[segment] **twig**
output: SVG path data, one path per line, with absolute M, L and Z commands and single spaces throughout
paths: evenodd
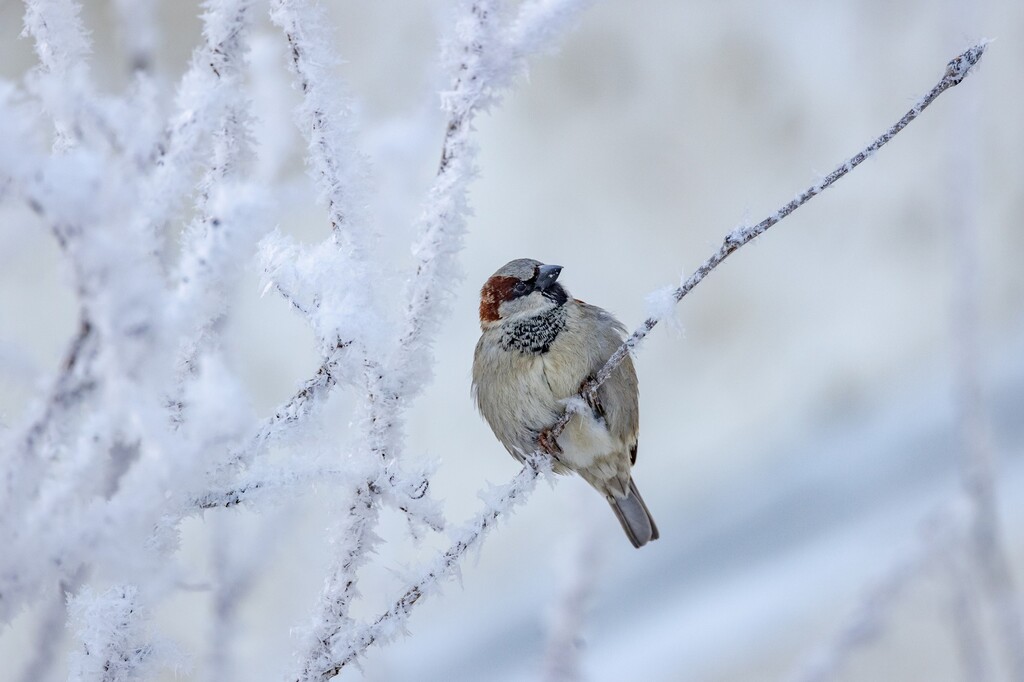
M 741 226 L 727 235 L 718 251 L 706 260 L 672 295 L 677 303 L 688 294 L 709 274 L 731 254 L 763 233 L 836 182 L 876 152 L 915 119 L 941 94 L 962 81 L 983 56 L 987 43 L 982 41 L 949 61 L 942 79 L 897 122 L 865 148 L 837 167 L 823 179 L 805 190 L 794 199 L 754 226 Z M 579 395 L 583 399 L 592 401 L 596 396 L 598 387 L 605 382 L 619 365 L 660 321 L 658 317 L 649 317 L 613 354 L 593 379 L 582 385 Z M 549 431 L 553 438 L 562 433 L 572 415 L 567 410 Z
M 1008 556 L 1004 544 L 998 509 L 997 470 L 996 453 L 992 445 L 987 400 L 982 382 L 982 354 L 980 348 L 981 321 L 978 309 L 980 298 L 980 266 L 977 212 L 979 166 L 975 103 L 971 101 L 961 101 L 952 122 L 955 133 L 950 159 L 950 222 L 953 248 L 952 331 L 954 345 L 955 399 L 961 448 L 961 479 L 972 513 L 970 532 L 971 548 L 968 559 L 973 565 L 997 618 L 999 637 L 1011 679 L 1024 682 L 1024 625 L 1020 608 L 1020 597 L 1015 585 Z
M 547 639 L 540 677 L 545 682 L 581 682 L 584 678 L 581 662 L 582 635 L 586 622 L 590 603 L 602 572 L 601 542 L 596 517 L 586 515 L 578 499 L 575 508 L 569 516 L 568 526 L 572 528 L 570 547 L 561 579 L 557 581 L 558 587 L 548 625 Z
M 460 562 L 467 552 L 481 544 L 485 536 L 501 517 L 523 502 L 535 488 L 538 478 L 550 471 L 550 465 L 545 457 L 531 458 L 513 480 L 502 489 L 501 493 L 464 530 L 461 537 L 423 571 L 422 575 L 411 584 L 387 611 L 382 614 L 371 624 L 363 627 L 348 638 L 343 649 L 334 653 L 334 662 L 320 672 L 319 679 L 326 680 L 339 674 L 343 668 L 352 663 L 368 648 L 375 643 L 388 640 L 402 631 L 415 605 L 432 591 L 436 584 L 458 574 Z M 305 676 L 296 679 L 304 680 Z
M 157 5 L 155 0 L 115 0 L 113 6 L 116 13 L 118 34 L 126 57 L 126 64 L 131 75 L 137 72 L 150 73 L 154 70 L 155 55 L 159 44 L 159 24 L 157 16 Z
M 986 644 L 981 628 L 982 618 L 981 600 L 976 598 L 980 587 L 977 581 L 976 571 L 971 570 L 972 557 L 965 556 L 968 543 L 962 541 L 949 544 L 949 548 L 941 558 L 945 566 L 951 590 L 950 601 L 951 619 L 966 682 L 985 682 L 992 679 Z
M 105 148 L 73 126 L 61 140 L 83 148 L 48 160 L 64 181 L 74 178 L 54 201 L 58 228 L 62 214 L 85 213 L 72 242 L 68 233 L 55 228 L 74 270 L 77 291 L 86 321 L 71 354 L 80 375 L 91 376 L 87 361 L 96 355 L 95 381 L 104 401 L 88 403 L 89 411 L 72 447 L 65 448 L 60 467 L 52 467 L 39 493 L 28 487 L 34 499 L 15 515 L 3 515 L 4 552 L 0 561 L 0 621 L 4 621 L 48 581 L 57 582 L 84 566 L 108 560 L 104 553 L 114 541 L 139 548 L 159 545 L 164 538 L 153 539 L 153 533 L 170 532 L 182 515 L 165 494 L 168 480 L 179 474 L 183 480 L 208 463 L 207 452 L 215 442 L 223 453 L 226 431 L 213 421 L 203 422 L 181 439 L 167 433 L 160 386 L 166 377 L 177 326 L 167 304 L 166 280 L 155 256 L 156 240 L 136 227 L 165 208 L 164 199 L 148 207 L 146 193 L 158 191 L 156 174 L 136 174 L 139 159 L 114 140 Z M 78 32 L 77 3 L 48 0 L 28 3 L 27 18 L 42 50 L 62 49 L 60 37 Z M 214 65 L 241 52 L 241 9 L 248 0 L 213 0 L 203 18 L 209 41 L 215 31 L 224 31 L 224 41 L 210 45 Z M 116 476 L 112 491 L 109 477 L 87 475 L 104 470 L 109 448 L 140 441 L 140 456 Z M 189 169 L 176 169 L 161 187 L 176 200 L 193 192 Z M 76 89 L 86 88 L 85 65 L 67 62 L 69 94 L 60 95 L 74 101 Z M 123 134 L 135 144 L 150 137 L 125 124 Z M 211 117 L 191 131 L 196 137 L 220 122 Z M 154 453 L 176 451 L 173 467 Z M 200 79 L 193 90 L 216 89 L 216 83 Z M 79 151 L 93 159 L 87 167 L 75 162 Z M 180 148 L 194 151 L 198 144 L 193 137 Z M 147 162 L 145 172 L 160 165 L 157 157 Z M 209 397 L 214 412 L 229 401 L 218 403 Z M 192 70 L 216 69 L 210 62 Z M 221 91 L 218 100 L 227 102 L 229 93 Z
M 950 516 L 938 515 L 924 529 L 922 544 L 909 555 L 898 561 L 862 595 L 859 605 L 837 634 L 827 644 L 808 659 L 790 678 L 791 682 L 829 682 L 835 679 L 841 667 L 853 652 L 876 640 L 881 635 L 885 622 L 898 598 L 905 593 L 910 583 L 923 574 L 933 569 L 935 564 L 943 557 L 963 546 L 963 539 Z M 950 547 L 955 542 L 959 547 Z
M 98 594 L 86 588 L 69 603 L 79 645 L 71 654 L 69 682 L 119 682 L 123 680 L 143 679 L 153 672 L 157 661 L 156 650 L 147 640 L 145 625 L 149 615 L 140 601 L 137 587 L 130 585 L 116 585 Z
M 303 94 L 303 102 L 297 113 L 297 121 L 302 129 L 308 145 L 307 162 L 315 172 L 322 193 L 327 202 L 332 233 L 338 244 L 358 262 L 362 262 L 368 255 L 374 235 L 360 215 L 357 200 L 361 178 L 368 173 L 362 158 L 356 151 L 345 121 L 351 114 L 331 69 L 337 62 L 321 9 L 316 4 L 298 0 L 277 0 L 272 4 L 271 19 L 284 33 L 289 47 L 289 66 Z M 345 166 L 345 160 L 356 161 Z
M 36 650 L 19 678 L 23 682 L 36 682 L 48 678 L 51 670 L 58 659 L 58 646 L 62 643 L 66 628 L 67 608 L 67 600 L 75 595 L 82 582 L 82 575 L 76 575 L 66 581 L 62 580 L 56 587 L 56 593 L 46 606 L 38 626 L 35 638 Z
M 492 0 L 468 1 L 456 27 L 457 40 L 452 43 L 453 88 L 442 100 L 449 115 L 436 176 L 420 219 L 420 229 L 412 250 L 418 262 L 407 292 L 408 301 L 402 332 L 392 351 L 371 356 L 364 344 L 360 345 L 365 393 L 365 445 L 380 472 L 397 467 L 401 452 L 405 405 L 421 390 L 429 363 L 430 345 L 448 301 L 449 281 L 455 273 L 455 256 L 461 248 L 468 208 L 468 185 L 475 175 L 476 146 L 472 139 L 472 124 L 479 111 L 496 101 L 520 65 L 510 60 L 499 14 Z M 415 520 L 430 525 L 433 517 L 430 501 L 422 499 L 427 487 L 414 486 L 411 495 L 401 475 L 382 476 L 371 471 L 366 482 L 358 485 L 345 521 L 344 542 L 340 544 L 318 603 L 299 680 L 323 680 L 334 675 L 335 649 L 355 626 L 349 614 L 355 594 L 355 576 L 373 546 L 381 498 L 388 499 Z M 299 21 L 294 0 L 279 0 L 276 21 L 285 29 L 292 54 L 292 63 L 308 101 L 310 89 L 320 87 L 303 66 L 310 45 L 308 20 Z M 332 178 L 336 167 L 317 160 L 325 151 L 313 135 L 309 152 L 322 177 Z M 322 111 L 308 103 L 314 132 L 329 124 Z
M 206 3 L 202 18 L 204 38 L 202 45 L 194 50 L 188 70 L 183 74 L 178 85 L 177 112 L 170 120 L 142 163 L 146 175 L 139 184 L 140 204 L 146 210 L 136 217 L 135 227 L 158 234 L 185 197 L 190 196 L 195 169 L 202 165 L 207 148 L 203 145 L 223 129 L 224 119 L 239 108 L 234 91 L 241 79 L 251 22 L 250 0 L 213 0 Z

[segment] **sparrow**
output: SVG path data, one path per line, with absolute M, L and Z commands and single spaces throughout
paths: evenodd
M 472 374 L 472 393 L 479 411 L 508 452 L 520 462 L 540 448 L 551 454 L 556 474 L 576 473 L 605 496 L 632 544 L 638 548 L 659 537 L 658 529 L 630 474 L 636 460 L 639 422 L 638 381 L 631 359 L 627 356 L 597 391 L 596 399 L 583 410 L 573 413 L 564 431 L 555 439 L 550 439 L 550 428 L 558 421 L 583 383 L 594 376 L 621 344 L 626 328 L 607 311 L 573 298 L 558 280 L 562 266 L 544 264 L 532 259 L 516 259 L 503 266 L 488 279 L 481 289 L 479 312 L 482 333 L 475 350 Z

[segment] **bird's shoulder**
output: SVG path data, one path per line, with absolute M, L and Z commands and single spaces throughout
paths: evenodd
M 603 332 L 607 335 L 612 335 L 620 339 L 626 332 L 626 327 L 610 312 L 600 307 L 578 299 L 573 299 L 572 303 L 580 319 L 590 326 Z

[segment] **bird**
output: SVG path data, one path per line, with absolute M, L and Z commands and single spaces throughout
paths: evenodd
M 563 432 L 553 440 L 549 429 L 558 421 L 585 381 L 592 379 L 623 341 L 625 327 L 611 313 L 572 297 L 558 280 L 563 267 L 523 258 L 508 262 L 487 279 L 481 290 L 479 309 L 481 335 L 475 349 L 472 372 L 472 396 L 481 415 L 510 454 L 521 462 L 541 448 L 549 453 L 555 474 L 576 473 L 606 498 L 633 546 L 638 548 L 659 537 L 659 531 L 633 479 L 631 469 L 636 460 L 639 424 L 638 379 L 628 354 L 583 409 L 573 413 Z

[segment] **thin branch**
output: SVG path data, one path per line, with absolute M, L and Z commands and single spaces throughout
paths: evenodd
M 897 562 L 863 594 L 857 607 L 835 637 L 808 659 L 790 678 L 791 682 L 828 682 L 837 679 L 841 667 L 855 651 L 878 639 L 883 633 L 885 624 L 897 600 L 905 594 L 910 584 L 922 575 L 934 569 L 943 557 L 963 549 L 964 539 L 953 518 L 940 513 L 932 517 L 923 529 L 921 545 Z
M 472 123 L 479 111 L 496 100 L 518 66 L 508 59 L 506 39 L 492 0 L 468 1 L 455 29 L 457 38 L 449 46 L 454 85 L 442 102 L 449 115 L 437 173 L 420 220 L 420 229 L 412 249 L 418 265 L 409 287 L 404 327 L 393 350 L 375 356 L 361 343 L 365 405 L 365 444 L 380 473 L 395 468 L 400 460 L 405 407 L 423 386 L 429 362 L 430 343 L 450 299 L 448 281 L 456 275 L 455 255 L 460 251 L 468 212 L 468 185 L 475 175 L 476 146 L 472 139 Z M 433 518 L 430 501 L 422 499 L 426 491 L 410 496 L 406 487 L 394 485 L 405 477 L 391 475 L 379 486 L 380 475 L 371 471 L 367 483 L 358 485 L 345 522 L 344 536 L 319 599 L 299 680 L 324 680 L 333 675 L 336 648 L 346 641 L 355 624 L 349 614 L 355 594 L 356 575 L 377 540 L 375 532 L 382 497 L 409 514 L 411 519 L 431 525 Z M 291 50 L 293 71 L 300 77 L 310 128 L 310 157 L 322 177 L 331 180 L 337 175 L 337 165 L 320 160 L 332 161 L 317 133 L 331 123 L 313 99 L 321 77 L 307 67 L 307 54 L 318 42 L 303 34 L 314 30 L 298 10 L 309 11 L 295 0 L 279 0 L 274 19 L 285 29 Z M 333 200 L 338 186 L 333 180 L 328 203 L 337 234 L 341 226 Z
M 51 670 L 59 659 L 58 648 L 62 643 L 67 628 L 66 619 L 68 614 L 67 602 L 78 590 L 83 581 L 83 575 L 76 575 L 66 581 L 60 581 L 56 588 L 54 597 L 46 605 L 35 636 L 36 649 L 19 678 L 23 682 L 37 682 L 48 678 Z
M 952 121 L 954 143 L 950 147 L 950 222 L 953 252 L 952 331 L 954 345 L 955 394 L 961 450 L 961 479 L 973 514 L 970 534 L 972 545 L 969 558 L 978 574 L 982 588 L 993 608 L 999 625 L 998 631 L 1011 679 L 1024 682 L 1024 623 L 1020 609 L 1020 597 L 1014 582 L 1010 560 L 1005 546 L 998 508 L 997 455 L 992 443 L 987 400 L 982 380 L 981 321 L 978 308 L 981 298 L 978 210 L 978 179 L 980 172 L 978 129 L 973 123 L 977 117 L 977 100 L 960 101 Z
M 140 601 L 137 587 L 130 585 L 116 585 L 98 594 L 86 588 L 68 604 L 75 627 L 78 645 L 71 653 L 69 682 L 120 682 L 124 680 L 144 679 L 154 671 L 158 653 L 148 641 L 145 624 L 150 616 Z
M 227 439 L 214 419 L 201 425 L 181 439 L 167 435 L 163 400 L 153 388 L 167 379 L 170 353 L 177 325 L 169 312 L 165 279 L 155 256 L 155 241 L 137 227 L 165 209 L 165 201 L 147 204 L 147 192 L 166 191 L 175 200 L 192 194 L 191 169 L 178 169 L 163 183 L 156 171 L 149 175 L 135 173 L 140 158 L 130 156 L 122 145 L 98 148 L 86 137 L 82 150 L 95 157 L 87 166 L 79 163 L 74 152 L 51 158 L 60 179 L 76 179 L 59 188 L 68 195 L 59 202 L 67 213 L 79 210 L 86 216 L 74 240 L 55 228 L 74 269 L 77 292 L 87 321 L 71 356 L 82 358 L 77 367 L 96 355 L 96 381 L 103 389 L 104 405 L 92 406 L 74 446 L 65 449 L 65 459 L 43 483 L 39 493 L 29 488 L 35 499 L 15 516 L 4 516 L 4 552 L 0 572 L 0 620 L 5 620 L 47 582 L 57 583 L 82 566 L 107 560 L 104 552 L 112 542 L 145 544 L 153 532 L 169 532 L 181 517 L 176 502 L 165 495 L 168 479 L 177 474 L 184 479 L 206 465 L 206 449 Z M 192 71 L 213 70 L 224 60 L 240 56 L 244 0 L 219 0 L 209 3 L 204 22 L 212 60 Z M 42 42 L 74 31 L 53 34 L 55 21 L 74 19 L 69 9 L 75 2 L 29 2 L 36 37 Z M 125 439 L 141 441 L 140 454 L 116 479 L 116 490 L 108 490 L 108 477 L 86 475 L 103 470 L 106 453 Z M 186 88 L 191 96 L 227 102 L 231 92 L 211 93 L 218 84 L 201 78 Z M 220 121 L 211 116 L 193 131 L 211 130 Z M 173 468 L 157 453 L 176 452 Z M 150 139 L 128 125 L 127 138 Z M 66 142 L 77 144 L 81 136 L 72 127 Z M 161 164 L 159 157 L 145 162 L 145 172 Z M 10 567 L 21 551 L 22 566 Z M 181 147 L 195 152 L 196 140 L 191 143 Z M 85 66 L 69 65 L 68 70 L 83 71 Z M 85 75 L 74 81 L 84 88 Z M 39 14 L 61 8 L 56 14 Z
M 182 76 L 178 85 L 177 112 L 166 125 L 162 134 L 142 164 L 147 176 L 139 183 L 140 205 L 146 208 L 136 219 L 137 227 L 158 232 L 190 193 L 195 169 L 202 165 L 204 155 L 209 148 L 203 146 L 223 128 L 224 118 L 240 108 L 235 91 L 242 79 L 248 38 L 251 26 L 251 0 L 216 0 L 206 3 L 202 18 L 204 41 L 193 53 L 188 70 Z
M 943 558 L 950 586 L 950 614 L 958 651 L 963 665 L 964 681 L 969 682 L 985 682 L 992 679 L 991 666 L 988 659 L 985 639 L 981 628 L 982 618 L 982 600 L 976 598 L 980 588 L 976 573 L 971 565 L 972 558 L 964 555 L 968 546 L 966 542 L 949 543 L 949 549 Z
M 321 7 L 304 0 L 274 0 L 270 18 L 284 33 L 289 47 L 289 66 L 303 94 L 303 102 L 297 114 L 297 120 L 308 144 L 307 162 L 315 174 L 318 184 L 327 203 L 333 236 L 339 245 L 356 260 L 363 260 L 368 256 L 374 234 L 368 228 L 357 207 L 361 180 L 367 173 L 363 158 L 357 153 L 347 125 L 342 123 L 352 115 L 337 83 L 337 75 L 330 70 L 338 61 L 331 47 L 332 42 Z
M 949 61 L 942 79 L 897 122 L 865 148 L 837 167 L 822 180 L 806 189 L 794 199 L 754 226 L 741 226 L 727 235 L 717 252 L 707 259 L 672 295 L 677 303 L 688 294 L 709 274 L 731 254 L 763 233 L 842 178 L 885 145 L 915 119 L 945 91 L 961 82 L 981 59 L 987 46 L 987 42 L 981 42 Z M 660 321 L 658 317 L 649 317 L 618 349 L 608 360 L 595 377 L 582 386 L 579 395 L 586 400 L 593 400 L 599 386 L 605 382 L 619 365 Z M 550 430 L 551 437 L 556 437 L 563 431 L 572 415 L 568 410 Z
M 129 74 L 135 74 L 136 72 L 151 73 L 155 66 L 155 57 L 159 44 L 159 23 L 157 13 L 157 3 L 153 0 L 114 0 L 113 5 L 117 22 L 118 35 L 125 55 Z
M 562 569 L 563 574 L 557 582 L 558 588 L 548 626 L 547 638 L 540 678 L 545 682 L 579 682 L 585 679 L 581 664 L 582 635 L 587 619 L 589 607 L 602 570 L 602 555 L 599 528 L 595 517 L 587 516 L 577 499 L 576 508 L 570 516 L 568 526 L 572 529 L 569 556 L 565 557 L 567 565 Z
M 354 662 L 373 644 L 388 640 L 402 632 L 415 605 L 435 590 L 439 583 L 459 574 L 460 563 L 466 554 L 480 545 L 488 532 L 500 518 L 525 501 L 535 488 L 539 478 L 550 472 L 550 464 L 544 456 L 528 460 L 523 468 L 510 483 L 503 486 L 495 499 L 485 507 L 461 533 L 461 537 L 423 571 L 419 578 L 412 582 L 388 610 L 382 614 L 371 624 L 362 627 L 346 640 L 343 649 L 334 651 L 333 663 L 321 670 L 318 679 L 326 680 L 339 674 L 345 667 Z M 299 682 L 309 678 L 305 676 L 295 679 Z

